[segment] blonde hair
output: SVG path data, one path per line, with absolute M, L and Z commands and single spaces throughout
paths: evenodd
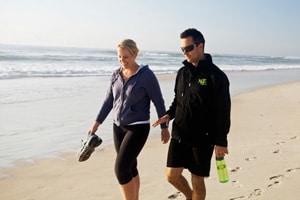
M 134 41 L 130 39 L 125 39 L 119 43 L 117 47 L 120 48 L 127 49 L 131 55 L 138 55 L 139 50 L 135 42 L 136 41 Z

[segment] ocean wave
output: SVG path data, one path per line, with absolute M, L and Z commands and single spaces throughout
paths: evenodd
M 76 61 L 86 61 L 90 62 L 95 61 L 104 62 L 109 61 L 107 62 L 115 61 L 113 62 L 117 61 L 117 60 L 116 56 L 100 56 L 94 55 L 96 56 L 90 55 L 49 55 L 45 54 L 43 55 L 0 55 L 0 61 L 3 62 L 10 62 L 8 61 L 18 62 L 22 61 L 29 62 L 27 61 L 35 62 L 39 62 L 44 61 L 42 62 L 61 61 L 65 62 Z
M 103 76 L 110 75 L 112 71 L 119 67 L 119 64 L 116 50 L 88 48 L 54 47 L 36 47 L 28 46 L 6 45 L 0 45 L 0 79 L 5 79 L 31 77 L 63 77 L 86 76 Z M 288 69 L 300 69 L 300 57 L 282 56 L 257 56 L 241 55 L 219 54 L 212 54 L 213 60 L 215 64 L 225 71 L 250 71 Z M 176 73 L 178 69 L 182 66 L 182 61 L 185 59 L 181 52 L 147 51 L 142 51 L 137 59 L 138 63 L 149 65 L 153 72 L 159 74 L 165 74 Z

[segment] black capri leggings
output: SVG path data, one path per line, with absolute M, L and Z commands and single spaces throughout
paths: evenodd
M 119 183 L 121 184 L 125 184 L 129 182 L 138 175 L 137 164 L 137 157 L 141 151 L 146 141 L 149 134 L 150 128 L 150 124 L 141 124 L 133 125 L 122 127 L 120 127 L 114 124 L 113 126 L 114 138 L 114 142 L 117 155 L 115 163 L 115 173 Z

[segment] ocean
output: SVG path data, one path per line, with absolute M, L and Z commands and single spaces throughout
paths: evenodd
M 6 79 L 30 77 L 63 77 L 86 76 L 103 76 L 110 75 L 112 71 L 119 66 L 116 50 L 88 48 L 54 47 L 20 46 L 16 45 L 0 45 L 0 79 Z M 226 71 L 248 71 L 267 70 L 290 69 L 300 69 L 300 57 L 275 56 L 277 57 L 266 56 L 232 55 L 226 54 L 211 54 L 214 62 L 222 69 Z M 184 58 L 180 51 L 176 52 L 148 51 L 142 50 L 137 60 L 140 64 L 148 64 L 153 71 L 157 74 L 169 74 L 175 73 L 179 68 Z
M 1 168 L 13 167 L 17 161 L 33 162 L 35 159 L 49 157 L 60 157 L 61 153 L 68 152 L 76 152 L 80 146 L 80 140 L 85 138 L 86 134 L 97 114 L 106 90 L 111 72 L 119 67 L 116 50 L 112 49 L 81 48 L 67 47 L 46 47 L 11 45 L 0 45 L 0 177 L 4 176 L 1 172 Z M 211 53 L 214 63 L 228 74 L 231 84 L 231 91 L 233 95 L 253 89 L 266 86 L 300 80 L 300 57 L 283 57 L 216 54 Z M 150 51 L 142 50 L 137 60 L 140 64 L 148 64 L 155 74 L 175 74 L 182 64 L 184 57 L 180 51 L 176 52 Z M 109 115 L 97 133 L 103 138 L 103 146 L 112 144 L 112 120 Z M 173 81 L 161 79 L 160 83 L 167 107 L 169 106 L 173 97 Z M 151 121 L 155 120 L 157 115 L 151 106 Z

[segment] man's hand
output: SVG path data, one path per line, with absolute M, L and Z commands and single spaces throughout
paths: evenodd
M 165 123 L 166 123 L 167 126 L 169 126 L 170 116 L 167 114 L 165 115 L 153 123 L 152 126 L 155 127 L 160 124 Z
M 227 147 L 219 146 L 215 146 L 215 156 L 218 157 L 224 157 L 226 153 L 227 155 L 228 153 L 228 148 Z
M 161 131 L 161 140 L 163 144 L 165 144 L 169 141 L 170 137 L 170 134 L 168 128 L 163 128 Z

